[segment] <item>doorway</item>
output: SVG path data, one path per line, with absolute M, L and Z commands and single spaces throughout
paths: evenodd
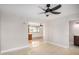
M 43 41 L 43 25 L 39 23 L 29 22 L 28 25 L 28 39 L 30 47 L 38 47 Z
M 74 21 L 70 21 L 69 24 L 69 44 L 70 48 L 79 47 L 79 37 L 78 39 L 79 35 L 79 20 L 72 20 Z

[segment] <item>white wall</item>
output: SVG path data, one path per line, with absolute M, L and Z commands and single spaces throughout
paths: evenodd
M 1 17 L 0 19 L 0 54 L 1 52 Z
M 74 36 L 73 29 L 73 22 L 70 21 L 69 24 L 69 42 L 70 46 L 73 45 L 73 41 L 74 43 L 73 38 L 74 40 L 73 34 Z
M 27 39 L 28 41 L 27 34 L 27 19 L 23 18 L 19 16 L 17 16 L 13 14 L 8 13 L 4 13 L 2 14 L 1 25 L 1 33 L 2 37 L 1 42 L 1 51 L 5 51 L 11 49 L 17 48 L 21 47 L 28 46 L 28 42 Z M 25 24 L 25 22 L 26 22 L 26 23 Z
M 69 24 L 67 20 L 65 19 L 57 19 L 53 20 L 50 20 L 46 23 L 45 28 L 46 30 L 45 31 L 46 35 L 45 33 L 46 37 L 45 35 L 47 41 L 51 42 L 53 44 L 58 45 L 62 47 L 68 48 L 69 46 Z
M 73 26 L 73 31 L 75 36 L 79 36 L 79 24 L 74 23 Z

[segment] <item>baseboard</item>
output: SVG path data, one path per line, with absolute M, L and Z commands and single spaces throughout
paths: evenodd
M 66 46 L 56 43 L 48 41 L 44 41 L 47 43 L 48 43 L 61 47 L 65 48 L 69 48 L 70 47 Z
M 22 46 L 24 47 L 19 47 L 6 50 L 1 51 L 1 55 L 3 53 L 10 52 L 23 49 L 26 48 L 30 47 L 28 46 Z

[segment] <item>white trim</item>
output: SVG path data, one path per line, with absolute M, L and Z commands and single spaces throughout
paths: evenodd
M 56 43 L 48 41 L 44 41 L 47 43 L 48 43 L 61 47 L 65 48 L 69 48 L 69 46 L 67 46 Z
M 1 53 L 4 53 L 14 51 L 23 49 L 28 47 L 30 46 L 22 46 L 24 47 L 13 48 L 1 51 Z

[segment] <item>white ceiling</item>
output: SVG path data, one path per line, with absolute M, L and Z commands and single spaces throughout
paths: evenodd
M 45 4 L 16 4 L 12 5 L 10 4 L 6 4 L 4 5 L 0 5 L 0 10 L 2 10 L 4 12 L 14 13 L 18 15 L 28 17 L 29 19 L 29 20 L 33 21 L 31 20 L 35 21 L 33 20 L 38 21 L 38 20 L 41 21 L 48 19 L 54 19 L 55 18 L 64 16 L 73 14 L 78 13 L 79 9 L 79 5 L 73 4 L 63 4 L 61 8 L 56 11 L 58 11 L 62 13 L 58 15 L 51 14 L 49 17 L 44 16 L 46 15 L 44 14 L 38 14 L 44 11 L 40 9 L 39 6 L 43 7 L 44 8 L 45 8 Z M 52 7 L 56 6 L 57 5 L 52 5 Z

